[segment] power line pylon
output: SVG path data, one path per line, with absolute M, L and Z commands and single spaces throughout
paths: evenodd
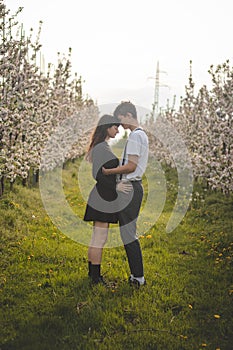
M 154 101 L 152 105 L 152 115 L 154 121 L 155 119 L 155 114 L 158 114 L 159 110 L 159 72 L 160 74 L 159 67 L 159 61 L 157 61 L 156 75 L 155 79 L 154 96 Z
M 157 61 L 156 72 L 156 76 L 154 77 L 149 77 L 149 79 L 155 79 L 154 96 L 154 100 L 152 106 L 152 111 L 151 115 L 154 122 L 156 117 L 159 113 L 159 93 L 160 87 L 168 87 L 168 85 L 160 84 L 160 73 L 166 73 L 167 75 L 167 72 L 163 71 L 162 72 L 159 68 L 159 61 Z

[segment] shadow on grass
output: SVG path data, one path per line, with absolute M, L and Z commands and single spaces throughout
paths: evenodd
M 105 302 L 107 300 L 111 304 L 115 301 L 117 305 L 116 299 L 120 300 L 123 295 L 129 299 L 136 291 L 125 283 L 118 286 L 114 285 L 114 289 L 110 287 L 107 288 L 101 285 L 95 286 L 91 285 L 89 278 L 85 278 L 72 283 L 69 288 L 67 295 L 57 295 L 54 299 L 53 305 L 42 311 L 38 309 L 34 312 L 31 318 L 20 320 L 15 328 L 17 334 L 12 340 L 8 341 L 1 346 L 1 350 L 53 350 L 92 349 L 96 349 L 96 343 L 102 342 L 109 332 L 105 329 L 106 321 L 106 314 L 107 310 Z M 119 331 L 124 333 L 124 327 L 119 324 Z M 46 293 L 51 288 L 46 287 Z M 42 305 L 43 309 L 46 306 Z

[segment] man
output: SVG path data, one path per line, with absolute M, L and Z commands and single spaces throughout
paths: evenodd
M 118 118 L 124 129 L 130 129 L 131 132 L 128 138 L 123 155 L 121 166 L 111 169 L 103 169 L 104 175 L 119 174 L 123 182 L 129 182 L 132 184 L 133 194 L 130 201 L 127 202 L 127 194 L 125 197 L 126 205 L 119 213 L 119 220 L 121 236 L 126 252 L 131 273 L 129 280 L 130 284 L 134 284 L 138 286 L 147 284 L 144 277 L 143 262 L 140 244 L 136 232 L 136 224 L 143 198 L 142 177 L 146 169 L 148 158 L 148 138 L 145 132 L 139 126 L 137 118 L 137 112 L 135 106 L 130 102 L 123 102 L 114 110 L 114 117 Z

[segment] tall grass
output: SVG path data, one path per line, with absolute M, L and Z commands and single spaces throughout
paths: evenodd
M 165 233 L 166 224 L 174 203 L 176 191 L 176 174 L 166 168 L 165 173 L 169 182 L 165 208 L 157 221 L 140 239 L 143 252 L 147 285 L 139 290 L 130 287 L 127 282 L 129 271 L 123 246 L 104 250 L 102 271 L 109 282 L 109 289 L 102 286 L 91 287 L 87 275 L 87 247 L 73 241 L 60 232 L 52 223 L 44 210 L 38 189 L 30 189 L 16 186 L 13 192 L 6 193 L 0 202 L 1 246 L 1 291 L 0 296 L 2 308 L 1 316 L 1 350 L 22 350 L 125 349 L 164 349 L 168 350 L 195 349 L 232 349 L 233 335 L 232 326 L 233 268 L 232 218 L 233 197 L 224 197 L 221 193 L 206 191 L 200 184 L 196 183 L 192 202 L 189 210 L 180 225 L 170 234 Z M 78 170 L 81 162 L 69 163 L 63 172 L 63 181 L 67 199 L 77 215 L 82 216 L 86 207 L 78 188 Z

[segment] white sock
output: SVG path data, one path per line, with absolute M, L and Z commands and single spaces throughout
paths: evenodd
M 145 283 L 145 279 L 144 276 L 140 277 L 134 277 L 133 275 L 133 279 L 135 279 L 141 284 L 139 285 L 143 285 Z

